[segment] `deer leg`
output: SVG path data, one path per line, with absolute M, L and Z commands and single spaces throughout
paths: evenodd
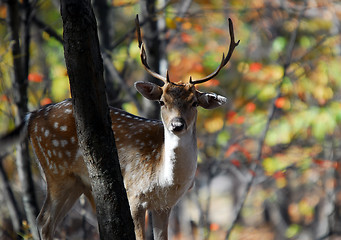
M 43 206 L 37 218 L 37 223 L 39 232 L 42 239 L 52 239 L 52 234 L 51 227 L 49 227 L 51 223 L 51 220 L 50 215 L 52 203 L 50 197 L 49 191 L 47 191 L 47 195 L 44 202 Z
M 139 204 L 134 204 L 130 203 L 131 208 L 131 212 L 134 224 L 135 230 L 136 239 L 139 240 L 144 240 L 145 238 L 145 219 L 146 209 Z
M 82 186 L 78 186 L 74 183 L 70 185 L 70 182 L 63 184 L 61 183 L 57 188 L 52 191 L 48 187 L 47 195 L 43 206 L 38 216 L 37 221 L 39 228 L 40 235 L 44 239 L 53 239 L 53 235 L 56 227 L 82 193 Z
M 167 240 L 168 238 L 168 221 L 171 209 L 163 209 L 161 210 L 152 210 L 153 229 L 154 239 L 157 240 Z

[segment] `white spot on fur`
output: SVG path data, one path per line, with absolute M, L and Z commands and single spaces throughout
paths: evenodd
M 67 157 L 71 157 L 71 152 L 69 151 L 65 151 L 65 153 Z
M 54 174 L 58 174 L 59 173 L 57 167 L 55 163 L 53 163 L 53 172 Z
M 60 144 L 61 142 L 61 147 L 65 147 L 68 143 L 68 141 L 66 140 L 61 140 Z
M 65 125 L 63 126 L 62 127 L 61 125 L 60 130 L 66 132 L 67 130 L 67 126 Z
M 72 110 L 70 109 L 66 109 L 64 112 L 67 114 L 71 114 L 72 112 Z
M 52 139 L 52 144 L 56 147 L 60 146 L 59 145 L 59 141 L 55 139 L 53 141 Z

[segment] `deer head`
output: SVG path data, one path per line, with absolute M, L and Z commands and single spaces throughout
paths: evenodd
M 221 63 L 213 73 L 201 79 L 193 80 L 191 76 L 188 83 L 175 83 L 170 80 L 168 72 L 166 78 L 151 70 L 147 62 L 147 55 L 142 40 L 140 26 L 138 16 L 136 16 L 136 23 L 138 43 L 140 50 L 140 55 L 142 63 L 147 72 L 156 78 L 164 82 L 164 86 L 161 87 L 155 84 L 147 82 L 136 82 L 135 87 L 143 96 L 150 100 L 159 101 L 161 108 L 161 116 L 166 128 L 171 132 L 178 135 L 185 132 L 189 128 L 195 125 L 195 123 L 197 112 L 197 107 L 200 106 L 206 109 L 212 109 L 225 104 L 227 100 L 225 97 L 212 93 L 206 93 L 196 90 L 195 85 L 206 82 L 215 77 L 220 71 L 229 61 L 235 48 L 239 43 L 240 41 L 235 42 L 234 37 L 233 25 L 231 19 L 228 19 L 229 23 L 229 28 L 231 40 L 229 50 L 227 55 L 223 54 Z

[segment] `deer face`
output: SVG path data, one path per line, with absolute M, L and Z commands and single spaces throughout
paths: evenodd
M 150 83 L 139 82 L 135 83 L 135 87 L 142 95 L 148 99 L 160 102 L 161 108 L 161 114 L 163 122 L 168 131 L 178 135 L 184 133 L 195 124 L 197 112 L 196 106 L 201 106 L 207 109 L 211 109 L 217 107 L 227 102 L 226 98 L 215 94 L 199 92 L 195 89 L 194 85 L 206 82 L 215 77 L 220 71 L 229 61 L 235 48 L 239 44 L 239 40 L 235 43 L 232 20 L 229 18 L 229 26 L 231 41 L 227 55 L 223 54 L 221 63 L 214 72 L 204 78 L 193 81 L 191 77 L 188 84 L 182 84 L 174 83 L 169 80 L 168 71 L 166 77 L 164 77 L 150 69 L 150 68 L 147 62 L 147 56 L 142 39 L 140 26 L 138 16 L 136 16 L 136 24 L 138 43 L 140 50 L 141 61 L 144 67 L 149 74 L 165 83 L 163 87 Z
M 158 86 L 152 83 L 142 82 L 137 82 L 135 85 L 136 89 L 145 97 L 150 100 L 159 101 L 161 108 L 161 116 L 166 129 L 171 132 L 177 135 L 180 135 L 184 133 L 195 125 L 197 114 L 197 107 L 199 106 L 210 109 L 220 106 L 226 103 L 226 98 L 215 94 L 203 93 L 196 90 L 193 84 L 176 84 L 168 81 L 163 87 Z

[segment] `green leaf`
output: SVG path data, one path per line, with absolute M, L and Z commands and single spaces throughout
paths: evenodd
M 231 137 L 228 131 L 223 131 L 219 133 L 217 137 L 217 143 L 222 146 L 225 146 L 230 138 Z
M 293 224 L 289 226 L 286 231 L 286 236 L 287 238 L 291 238 L 297 235 L 299 232 L 301 228 L 300 226 L 296 224 Z
M 286 41 L 285 37 L 279 36 L 281 37 L 277 37 L 273 42 L 273 45 L 272 45 L 274 52 L 278 52 L 276 53 L 283 51 L 286 46 L 287 40 Z

